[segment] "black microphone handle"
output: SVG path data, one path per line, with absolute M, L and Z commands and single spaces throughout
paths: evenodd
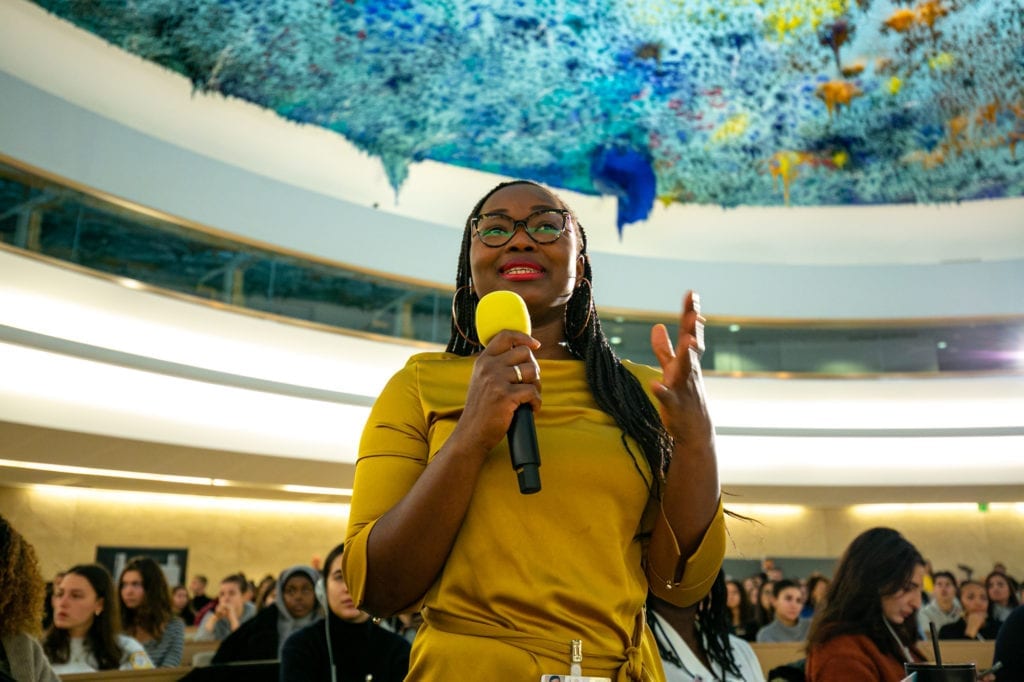
M 533 413 L 531 404 L 521 404 L 515 411 L 507 434 L 512 466 L 517 474 L 521 494 L 532 494 L 540 491 L 541 485 L 539 472 L 540 458 Z

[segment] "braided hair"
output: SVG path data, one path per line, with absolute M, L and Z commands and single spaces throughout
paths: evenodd
M 671 459 L 673 442 L 639 380 L 625 368 L 611 347 L 602 329 L 590 289 L 593 278 L 587 250 L 586 234 L 575 213 L 558 198 L 568 211 L 578 232 L 584 264 L 583 276 L 587 283 L 576 287 L 566 305 L 565 322 L 567 348 L 571 354 L 584 361 L 587 382 L 598 406 L 613 418 L 621 430 L 640 445 L 655 480 L 647 483 L 653 495 L 660 496 L 660 486 Z M 475 310 L 479 299 L 472 289 L 469 253 L 473 237 L 472 220 L 491 196 L 506 187 L 523 184 L 550 191 L 537 183 L 525 180 L 516 180 L 498 184 L 477 202 L 466 221 L 458 263 L 451 330 L 447 351 L 462 356 L 471 355 L 481 347 L 475 331 Z
M 696 652 L 698 659 L 702 653 L 709 662 L 716 663 L 721 667 L 724 680 L 727 676 L 742 677 L 742 673 L 735 659 L 733 649 L 729 640 L 730 626 L 730 614 L 727 604 L 727 591 L 724 571 L 720 570 L 716 579 L 707 595 L 693 607 L 686 607 L 694 610 L 695 640 L 700 651 Z M 656 619 L 652 623 L 652 629 L 662 659 L 683 669 L 684 665 Z M 681 610 L 649 592 L 648 599 L 648 608 L 656 611 L 660 608 Z

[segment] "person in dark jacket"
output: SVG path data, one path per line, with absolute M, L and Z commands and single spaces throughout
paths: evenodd
M 999 631 L 994 648 L 994 663 L 1001 663 L 1002 667 L 996 675 L 997 682 L 1012 682 L 1024 679 L 1024 606 L 1017 606 L 1002 625 Z
M 410 645 L 406 639 L 374 623 L 369 614 L 355 608 L 342 572 L 343 545 L 338 545 L 328 555 L 324 565 L 324 580 L 321 584 L 321 599 L 328 606 L 327 619 L 304 628 L 288 639 L 282 651 L 280 674 L 280 682 L 304 682 L 310 680 L 322 680 L 336 682 L 363 682 L 371 678 L 375 682 L 401 682 L 408 673 Z
M 275 602 L 263 609 L 223 640 L 211 663 L 216 664 L 244 661 L 271 660 L 279 659 L 283 645 L 290 635 L 320 619 L 320 613 L 315 593 L 315 585 L 319 576 L 313 567 L 298 565 L 285 570 L 278 578 Z

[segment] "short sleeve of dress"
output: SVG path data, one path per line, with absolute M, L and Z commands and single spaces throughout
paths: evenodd
M 348 587 L 357 606 L 364 601 L 367 569 L 367 542 L 374 523 L 405 496 L 426 467 L 429 455 L 428 426 L 419 393 L 417 364 L 414 356 L 405 367 L 393 376 L 375 402 L 363 432 L 355 471 L 354 495 L 352 501 L 343 557 L 343 569 Z

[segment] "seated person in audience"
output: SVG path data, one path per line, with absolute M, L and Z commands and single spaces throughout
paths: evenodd
M 774 583 L 772 588 L 773 598 L 774 620 L 757 631 L 756 642 L 800 642 L 805 640 L 810 626 L 810 620 L 799 617 L 803 607 L 803 593 L 799 585 L 791 580 L 783 579 Z
M 801 617 L 809 619 L 812 618 L 817 608 L 821 605 L 828 590 L 829 580 L 824 576 L 817 574 L 809 578 L 806 585 L 806 600 L 803 608 L 801 612 Z
M 918 635 L 916 614 L 921 602 L 921 591 L 925 567 L 923 558 L 915 547 L 894 529 L 874 528 L 861 533 L 847 548 L 837 567 L 823 606 L 815 616 L 808 637 L 806 668 L 806 682 L 899 682 L 905 678 L 904 662 L 921 662 L 925 660 L 917 645 Z
M 205 607 L 213 601 L 206 593 L 208 582 L 205 575 L 197 574 L 192 577 L 189 583 L 189 589 L 192 595 L 190 605 L 193 612 L 197 614 Z
M 252 604 L 244 600 L 243 594 L 247 587 L 247 581 L 242 573 L 228 575 L 221 581 L 216 607 L 206 613 L 202 618 L 198 626 L 195 637 L 195 641 L 222 641 L 235 631 L 245 622 L 255 615 L 256 609 Z
M 65 573 L 56 588 L 53 599 L 54 623 L 44 636 L 43 648 L 55 671 L 60 674 L 109 670 L 129 670 L 152 669 L 154 665 L 141 644 L 132 638 L 120 633 L 120 609 L 113 581 L 106 568 L 97 564 L 75 565 Z
M 762 583 L 761 575 L 755 574 L 744 579 L 743 584 L 744 591 L 746 592 L 749 602 L 753 605 L 757 604 L 760 587 Z
M 261 580 L 256 589 L 254 603 L 258 612 L 270 605 L 275 603 L 276 597 L 276 587 L 277 579 L 268 573 Z
M 121 620 L 124 633 L 141 643 L 156 667 L 175 667 L 181 665 L 185 635 L 185 622 L 174 614 L 171 607 L 169 588 L 162 570 L 155 560 L 148 557 L 135 557 L 128 561 L 121 574 L 119 581 L 119 592 L 121 599 Z
M 759 627 L 763 627 L 771 623 L 774 619 L 773 594 L 773 583 L 770 581 L 765 581 L 760 584 L 756 602 L 754 603 L 755 613 L 755 618 Z
M 187 589 L 184 585 L 179 585 L 173 588 L 171 595 L 171 603 L 172 613 L 182 619 L 186 627 L 195 625 L 196 615 L 192 608 Z
M 19 682 L 59 682 L 36 638 L 40 631 L 45 587 L 34 548 L 7 521 L 4 517 L 0 515 L 0 679 L 13 679 Z
M 1024 606 L 1019 606 L 1013 611 L 1000 628 L 994 648 L 993 665 L 997 662 L 1003 664 L 996 674 L 996 682 L 1019 682 L 1024 679 Z
M 726 599 L 726 606 L 729 613 L 729 623 L 730 633 L 749 642 L 754 641 L 759 625 L 756 620 L 753 606 L 750 602 L 742 585 L 737 580 L 727 580 L 726 585 L 727 594 Z
M 939 639 L 955 639 L 994 640 L 1001 624 L 992 620 L 989 614 L 989 604 L 984 585 L 976 581 L 970 580 L 962 583 L 960 589 L 960 599 L 963 608 L 962 617 L 955 622 L 942 626 L 938 631 Z
M 724 573 L 720 572 L 709 593 L 698 603 L 688 607 L 675 606 L 650 594 L 648 600 L 649 624 L 654 634 L 665 672 L 666 682 L 693 682 L 705 680 L 721 680 L 725 682 L 764 682 L 760 664 L 750 645 L 740 638 L 730 633 L 727 583 L 724 578 Z
M 337 545 L 328 555 L 324 563 L 323 590 L 327 608 L 327 619 L 303 629 L 291 636 L 285 643 L 281 658 L 281 682 L 304 682 L 308 680 L 331 680 L 336 678 L 337 682 L 363 682 L 371 679 L 375 682 L 401 682 L 408 672 L 410 645 L 404 638 L 375 624 L 368 614 L 355 608 L 342 571 L 343 545 Z M 335 669 L 335 677 L 331 673 L 332 664 Z
M 989 601 L 989 614 L 992 620 L 1001 624 L 1019 604 L 1018 598 L 1016 593 L 1017 587 L 1005 573 L 997 572 L 992 572 L 986 578 L 984 583 Z
M 954 575 L 948 571 L 939 571 L 932 576 L 933 588 L 930 601 L 918 611 L 918 625 L 923 635 L 930 638 L 930 624 L 934 624 L 937 631 L 946 625 L 958 622 L 963 614 L 963 609 L 957 597 L 957 588 Z
M 216 664 L 240 661 L 274 660 L 280 658 L 280 653 L 285 641 L 292 633 L 320 619 L 315 590 L 318 574 L 310 566 L 298 565 L 285 570 L 280 574 L 277 584 L 275 603 L 263 609 L 222 641 L 212 661 Z

